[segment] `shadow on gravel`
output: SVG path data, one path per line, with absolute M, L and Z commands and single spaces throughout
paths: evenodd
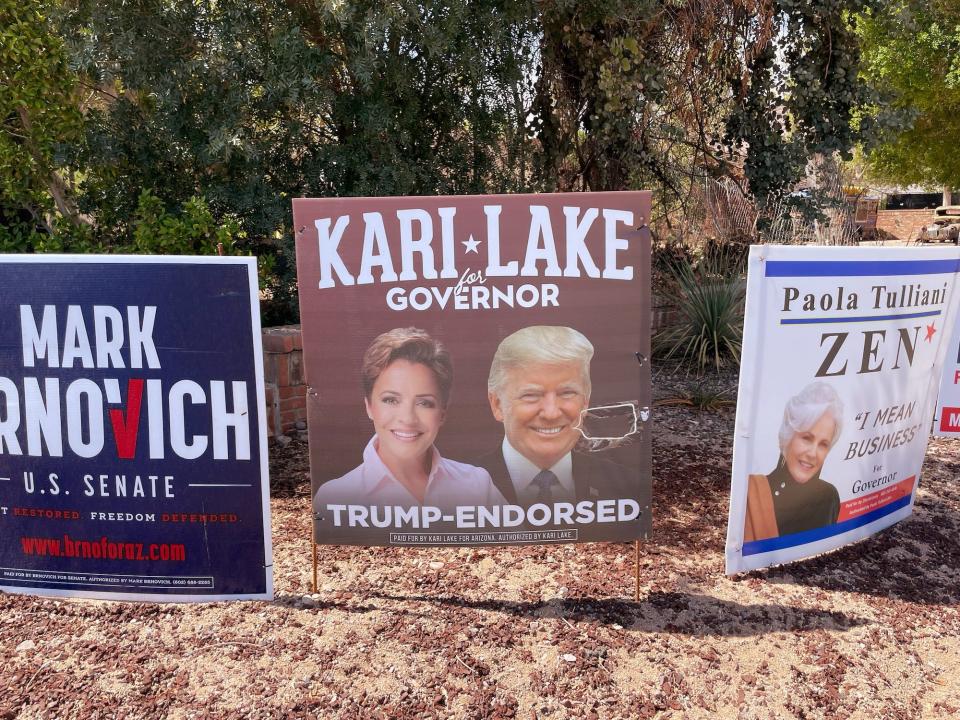
M 600 599 L 586 598 L 528 602 L 519 601 L 471 600 L 457 597 L 405 596 L 371 593 L 369 597 L 395 601 L 431 603 L 435 605 L 495 612 L 536 620 L 553 618 L 606 625 L 618 624 L 628 631 L 699 636 L 746 637 L 786 631 L 845 630 L 868 624 L 868 620 L 838 612 L 802 609 L 772 604 L 745 605 L 698 594 L 654 592 L 637 603 L 616 599 Z
M 310 611 L 321 610 L 339 610 L 343 612 L 358 614 L 364 614 L 383 609 L 375 605 L 349 603 L 336 600 L 317 600 L 309 605 L 303 604 L 303 595 L 277 595 L 270 604 L 283 606 L 298 610 Z
M 920 604 L 954 606 L 960 603 L 960 543 L 956 540 L 960 530 L 960 519 L 952 506 L 929 497 L 918 501 L 913 516 L 869 538 L 831 553 L 779 567 L 748 573 L 744 577 L 820 588 L 824 590 L 865 594 Z
M 836 611 L 796 608 L 791 606 L 774 604 L 743 604 L 719 599 L 705 595 L 671 592 L 653 593 L 639 605 L 644 614 L 630 625 L 630 629 L 643 632 L 670 633 L 699 636 L 704 635 L 739 637 L 761 635 L 773 632 L 804 632 L 818 630 L 846 630 L 868 624 L 868 620 Z M 655 610 L 652 614 L 647 608 Z

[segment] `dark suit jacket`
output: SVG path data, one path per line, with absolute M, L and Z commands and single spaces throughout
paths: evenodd
M 577 501 L 636 497 L 639 487 L 638 471 L 632 470 L 590 453 L 584 453 L 573 450 L 572 455 L 572 472 Z M 516 491 L 502 454 L 502 448 L 499 447 L 477 459 L 474 464 L 484 468 L 489 472 L 494 484 L 509 503 L 516 504 L 518 500 Z

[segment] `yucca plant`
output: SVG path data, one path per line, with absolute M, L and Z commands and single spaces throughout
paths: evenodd
M 718 371 L 725 363 L 739 363 L 743 332 L 743 315 L 745 288 L 743 281 L 743 251 L 736 246 L 709 250 L 697 261 L 681 260 L 668 264 L 667 276 L 681 316 L 678 322 L 655 335 L 653 339 L 654 354 L 665 359 L 677 359 L 700 373 L 712 364 Z

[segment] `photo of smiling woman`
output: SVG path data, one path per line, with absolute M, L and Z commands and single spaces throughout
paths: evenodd
M 504 504 L 503 498 L 494 486 L 487 471 L 481 468 L 443 458 L 434 444 L 446 415 L 453 382 L 453 366 L 448 351 L 423 330 L 411 327 L 394 329 L 378 336 L 365 352 L 360 370 L 366 411 L 375 432 L 363 451 L 363 463 L 342 477 L 324 483 L 314 496 L 314 511 L 323 516 L 326 504 L 411 506 L 422 505 L 450 509 L 458 505 L 485 506 Z
M 839 437 L 842 429 L 843 405 L 833 388 L 822 382 L 815 382 L 807 386 L 787 402 L 779 434 L 780 457 L 776 467 L 767 475 L 757 474 L 749 476 L 749 480 L 744 537 L 745 542 L 788 535 L 822 527 L 836 523 L 840 507 L 838 490 L 830 483 L 820 478 L 820 473 L 827 455 Z

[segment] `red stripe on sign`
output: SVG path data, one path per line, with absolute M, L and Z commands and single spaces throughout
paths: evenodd
M 841 503 L 838 522 L 854 518 L 884 506 L 901 498 L 909 495 L 913 492 L 916 476 L 910 476 L 909 478 L 870 494 Z
M 960 432 L 960 407 L 943 407 L 940 424 L 940 431 L 945 432 Z

